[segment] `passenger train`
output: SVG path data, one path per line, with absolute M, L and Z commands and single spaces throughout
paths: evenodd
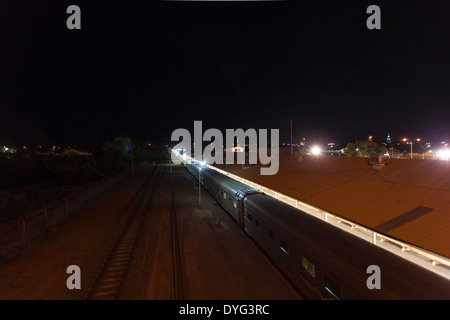
M 301 294 L 305 299 L 418 299 L 422 300 L 435 299 L 450 299 L 450 280 L 408 261 L 365 240 L 342 230 L 231 178 L 217 171 L 196 163 L 185 163 L 186 167 L 202 184 L 235 221 L 254 241 Z M 368 285 L 372 273 L 367 271 L 370 266 L 378 266 L 380 289 Z

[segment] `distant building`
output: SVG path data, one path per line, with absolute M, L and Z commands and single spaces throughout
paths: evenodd
M 227 150 L 230 150 L 228 151 L 235 152 L 245 152 L 245 148 L 244 147 L 236 146 Z
M 393 146 L 393 145 L 390 134 L 388 132 L 387 135 L 386 140 L 382 142 L 382 144 L 389 148 Z
M 233 162 L 236 164 L 240 164 L 245 165 L 247 162 L 248 164 L 248 154 L 249 153 L 245 152 L 245 147 L 236 146 L 234 147 L 225 149 L 225 152 L 229 152 L 230 151 L 234 153 L 233 158 L 234 158 Z M 242 155 L 243 155 L 243 159 L 241 159 Z M 238 157 L 239 154 L 239 159 Z
M 400 156 L 400 151 L 392 146 L 388 148 L 388 151 L 387 156 L 388 154 L 391 158 L 392 159 L 398 159 Z

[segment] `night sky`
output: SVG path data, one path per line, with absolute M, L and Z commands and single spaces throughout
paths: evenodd
M 384 139 L 389 131 L 393 139 L 407 137 L 439 141 L 450 138 L 450 1 L 361 1 L 259 2 L 87 1 L 31 1 L 11 0 L 0 2 L 0 141 L 38 141 L 45 139 L 56 142 L 112 139 L 118 135 L 158 142 L 170 142 L 171 132 L 177 128 L 185 128 L 193 132 L 193 120 L 203 120 L 203 128 L 255 128 L 280 129 L 281 142 L 289 140 L 289 120 L 294 120 L 294 142 L 301 137 L 323 141 L 365 139 L 371 134 L 378 140 Z M 66 26 L 66 9 L 72 3 L 81 7 L 81 30 L 68 30 Z M 381 30 L 370 30 L 366 28 L 367 8 L 371 3 L 381 7 Z

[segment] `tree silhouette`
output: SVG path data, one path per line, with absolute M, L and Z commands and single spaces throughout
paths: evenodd
M 357 141 L 353 143 L 352 142 L 348 143 L 345 149 L 344 150 L 344 154 L 349 157 L 369 157 L 370 155 L 379 154 L 384 154 L 388 152 L 388 150 L 385 146 L 381 146 L 377 143 L 372 141 Z

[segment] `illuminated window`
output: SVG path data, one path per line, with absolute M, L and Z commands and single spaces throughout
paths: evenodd
M 309 260 L 302 256 L 302 264 L 305 270 L 314 278 L 315 278 L 315 268 L 314 264 L 312 264 Z

